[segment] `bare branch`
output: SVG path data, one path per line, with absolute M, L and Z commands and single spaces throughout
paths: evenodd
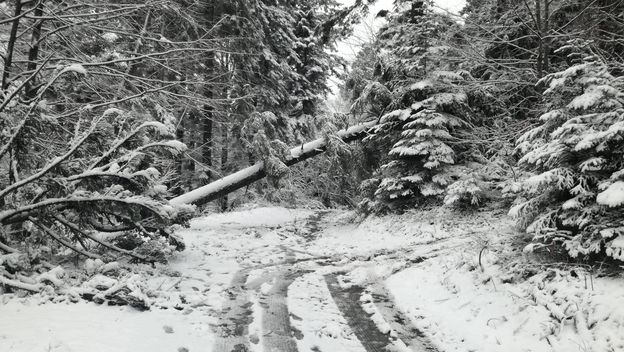
M 37 219 L 33 217 L 29 217 L 30 222 L 45 232 L 46 234 L 65 247 L 77 253 L 92 259 L 101 259 L 101 257 L 95 254 L 89 252 L 85 250 L 81 250 L 59 236 L 52 230 L 46 226 L 40 223 Z
M 142 261 L 148 261 L 148 258 L 118 247 L 108 242 L 102 240 L 85 231 L 81 230 L 78 226 L 70 222 L 66 219 L 56 214 L 55 218 L 58 222 L 75 232 L 80 234 L 85 237 L 113 251 L 121 253 Z

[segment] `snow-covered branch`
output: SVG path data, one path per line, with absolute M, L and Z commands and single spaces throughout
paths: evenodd
M 106 160 L 122 146 L 139 133 L 143 130 L 149 128 L 154 128 L 162 134 L 166 134 L 168 133 L 167 129 L 165 125 L 159 122 L 155 121 L 149 121 L 143 123 L 131 131 L 123 138 L 119 140 L 114 144 L 101 156 L 94 161 L 88 168 L 90 170 L 95 168 L 101 163 Z
M 160 218 L 164 217 L 163 211 L 171 213 L 166 215 L 175 215 L 176 210 L 170 206 L 165 209 L 157 209 L 156 201 L 152 201 L 151 205 L 146 198 L 122 198 L 107 196 L 100 196 L 98 197 L 83 198 L 79 197 L 55 198 L 47 199 L 37 203 L 25 205 L 11 210 L 7 210 L 0 213 L 0 224 L 8 224 L 24 220 L 33 215 L 38 211 L 42 209 L 47 209 L 55 207 L 61 207 L 54 209 L 58 209 L 72 205 L 77 206 L 107 202 L 114 204 L 138 207 L 146 210 Z
M 100 239 L 96 236 L 79 228 L 77 225 L 70 222 L 66 219 L 58 215 L 54 216 L 54 217 L 59 223 L 73 231 L 113 251 L 121 253 L 142 261 L 146 261 L 149 259 L 146 257 L 118 247 L 106 241 Z
M 73 143 L 73 144 L 67 152 L 61 156 L 57 157 L 39 171 L 30 176 L 12 184 L 0 191 L 0 198 L 2 198 L 9 193 L 37 180 L 48 173 L 51 170 L 66 160 L 77 151 L 80 146 L 90 137 L 95 130 L 102 117 L 93 120 L 88 131 L 77 141 Z
M 85 250 L 80 249 L 73 245 L 69 242 L 63 239 L 54 232 L 53 230 L 42 224 L 41 224 L 39 220 L 32 217 L 29 217 L 30 222 L 41 229 L 45 233 L 59 243 L 65 247 L 69 249 L 86 257 L 94 259 L 101 259 L 101 257 Z

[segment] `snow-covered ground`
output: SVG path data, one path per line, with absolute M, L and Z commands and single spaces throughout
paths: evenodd
M 204 216 L 193 221 L 190 228 L 178 231 L 188 245 L 186 251 L 176 254 L 170 263 L 114 270 L 89 261 L 86 287 L 114 287 L 123 283 L 151 308 L 145 312 L 129 307 L 109 306 L 110 300 L 102 299 L 103 305 L 75 300 L 71 294 L 56 296 L 52 302 L 49 294 L 21 297 L 14 295 L 0 296 L 0 352 L 59 351 L 134 351 L 216 351 L 440 351 L 624 351 L 624 285 L 621 278 L 608 278 L 582 268 L 562 265 L 541 265 L 511 248 L 519 236 L 503 213 L 487 212 L 464 214 L 438 209 L 362 220 L 350 211 L 262 208 Z

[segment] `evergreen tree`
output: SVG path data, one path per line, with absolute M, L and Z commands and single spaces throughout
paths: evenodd
M 478 204 L 482 189 L 470 187 L 466 178 L 470 176 L 470 170 L 462 164 L 469 160 L 469 150 L 455 143 L 458 139 L 457 131 L 469 128 L 472 118 L 472 112 L 468 104 L 468 98 L 459 84 L 466 79 L 462 75 L 452 72 L 438 71 L 429 75 L 429 79 L 414 83 L 405 94 L 410 97 L 411 105 L 404 109 L 396 110 L 384 116 L 378 133 L 386 133 L 397 128 L 399 132 L 393 139 L 394 143 L 388 153 L 391 160 L 380 167 L 378 187 L 374 193 L 374 202 L 365 206 L 395 209 L 400 209 L 417 204 L 423 204 L 427 199 L 440 200 L 445 198 L 447 186 L 453 185 L 454 193 L 445 199 L 450 203 L 456 203 L 468 196 L 468 203 Z
M 374 46 L 383 50 L 383 54 L 378 55 L 375 70 L 369 76 L 370 80 L 363 89 L 362 77 L 353 78 L 350 84 L 360 92 L 353 106 L 354 112 L 381 116 L 379 126 L 369 141 L 375 145 L 373 152 L 386 154 L 379 161 L 379 169 L 375 177 L 364 182 L 362 188 L 365 198 L 361 205 L 365 211 L 375 211 L 400 210 L 419 204 L 444 201 L 448 204 L 459 205 L 476 205 L 484 202 L 484 178 L 467 164 L 477 161 L 483 161 L 476 156 L 477 147 L 466 140 L 477 125 L 483 125 L 488 112 L 482 107 L 492 103 L 487 91 L 478 87 L 469 73 L 458 69 L 461 62 L 454 47 L 462 44 L 454 33 L 460 26 L 447 16 L 433 11 L 431 3 L 426 1 L 405 1 L 397 4 L 397 13 L 390 16 L 388 25 L 382 29 Z
M 538 245 L 564 249 L 571 257 L 585 259 L 598 252 L 624 261 L 623 250 L 624 239 L 621 214 L 624 197 L 623 181 L 624 155 L 622 150 L 624 118 L 624 85 L 621 77 L 614 77 L 603 63 L 584 52 L 585 61 L 559 72 L 548 75 L 540 81 L 548 87 L 544 94 L 549 110 L 540 117 L 542 124 L 523 135 L 518 142 L 518 151 L 523 154 L 519 164 L 537 173 L 522 184 L 526 200 L 511 208 L 510 214 L 521 218 Z M 559 50 L 579 54 L 579 50 L 572 50 L 575 46 L 567 46 Z

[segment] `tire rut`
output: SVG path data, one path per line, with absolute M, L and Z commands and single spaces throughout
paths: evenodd
M 260 301 L 260 306 L 262 310 L 262 318 L 263 340 L 264 351 L 270 352 L 274 351 L 285 352 L 298 352 L 297 345 L 294 339 L 295 332 L 290 325 L 290 316 L 287 304 L 287 292 L 290 285 L 297 277 L 303 274 L 300 272 L 293 272 L 287 269 L 283 269 L 276 278 L 272 288 L 267 294 L 261 296 Z
M 217 338 L 212 350 L 216 352 L 245 352 L 250 351 L 248 332 L 249 325 L 253 319 L 251 306 L 252 307 L 245 284 L 249 275 L 250 269 L 243 269 L 236 273 L 229 288 L 226 291 L 229 297 L 219 316 L 219 321 L 213 328 Z
M 293 251 L 288 250 L 284 247 L 286 251 L 286 261 L 281 265 L 275 265 L 245 268 L 236 273 L 227 291 L 229 299 L 219 315 L 219 322 L 213 328 L 217 338 L 212 350 L 216 352 L 246 352 L 251 351 L 251 343 L 258 343 L 249 337 L 249 327 L 253 320 L 253 304 L 250 299 L 254 289 L 258 289 L 264 283 L 272 283 L 271 289 L 265 294 L 259 294 L 258 305 L 262 312 L 261 329 L 263 350 L 269 352 L 298 352 L 297 345 L 294 336 L 298 332 L 290 326 L 289 311 L 287 305 L 287 292 L 290 285 L 296 278 L 307 272 L 300 270 L 296 271 L 289 267 L 298 262 Z M 264 274 L 259 278 L 247 284 L 251 271 L 265 268 L 273 270 Z
M 356 285 L 345 289 L 341 288 L 337 278 L 337 274 L 324 275 L 327 286 L 334 301 L 353 332 L 367 352 L 387 352 L 389 347 L 392 343 L 390 337 L 379 330 L 374 322 L 370 319 L 370 315 L 363 308 L 360 303 L 360 298 L 365 289 Z
M 383 285 L 373 285 L 371 294 L 373 298 L 373 302 L 384 319 L 397 334 L 398 338 L 404 342 L 411 350 L 421 352 L 437 352 L 437 349 L 431 344 L 426 336 L 418 329 L 411 324 L 408 316 L 401 311 L 397 309 L 391 294 Z
M 213 347 L 214 352 L 248 352 L 252 350 L 251 343 L 258 343 L 258 338 L 250 339 L 249 333 L 250 325 L 253 321 L 253 306 L 251 295 L 257 295 L 257 302 L 262 318 L 260 323 L 262 348 L 267 352 L 298 352 L 296 337 L 302 334 L 291 326 L 287 297 L 288 288 L 295 279 L 313 270 L 296 269 L 294 264 L 311 261 L 330 266 L 337 258 L 315 255 L 281 245 L 276 248 L 287 253 L 284 262 L 260 265 L 244 268 L 235 274 L 229 288 L 225 291 L 229 297 L 219 315 L 218 323 L 213 327 L 217 338 Z M 323 276 L 332 298 L 355 335 L 367 352 L 387 352 L 398 338 L 406 344 L 411 350 L 421 352 L 437 352 L 422 333 L 410 324 L 408 317 L 397 309 L 390 294 L 383 285 L 376 285 L 372 287 L 373 302 L 384 319 L 397 334 L 395 338 L 380 331 L 371 317 L 364 309 L 360 299 L 365 290 L 359 285 L 344 289 L 340 285 L 337 278 L 342 273 L 334 273 Z M 310 231 L 305 233 L 304 241 L 315 241 L 319 228 L 319 223 L 325 213 L 320 212 L 307 219 L 306 224 Z M 402 251 L 381 251 L 369 257 L 397 256 Z M 267 270 L 261 276 L 251 282 L 247 282 L 252 270 Z M 260 287 L 265 283 L 272 283 L 271 289 L 260 294 Z M 414 257 L 408 263 L 423 261 L 424 257 Z M 308 258 L 297 258 L 296 253 L 312 256 Z M 302 236 L 298 231 L 295 235 Z
M 291 326 L 290 321 L 290 316 L 287 301 L 288 286 L 298 277 L 306 273 L 306 271 L 294 270 L 288 266 L 298 263 L 294 251 L 281 247 L 286 253 L 286 267 L 279 268 L 274 278 L 272 288 L 268 293 L 261 296 L 260 301 L 260 306 L 262 310 L 263 345 L 264 351 L 271 352 L 298 352 L 297 344 L 294 337 L 297 333 Z

